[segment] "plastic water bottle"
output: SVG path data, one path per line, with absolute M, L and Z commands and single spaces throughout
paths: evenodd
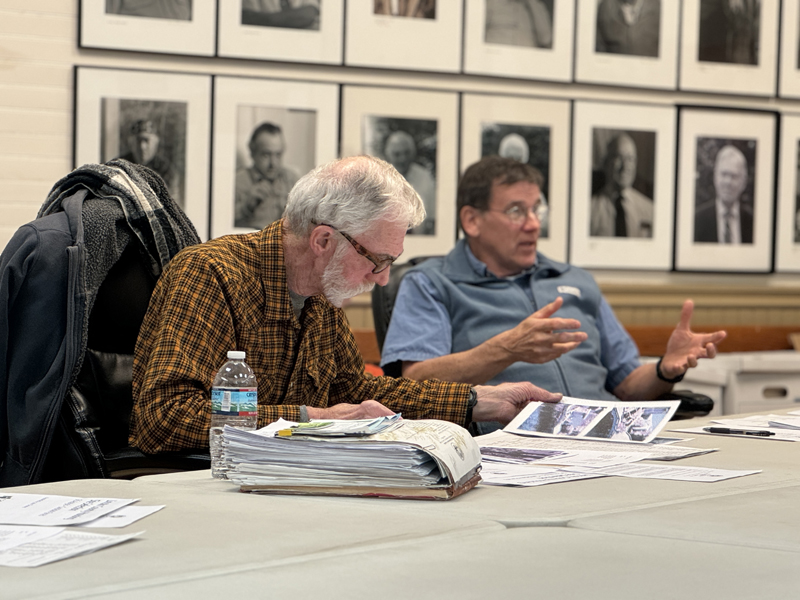
M 228 351 L 227 356 L 228 360 L 220 369 L 216 375 L 212 386 L 211 397 L 211 421 L 209 436 L 212 476 L 219 479 L 226 479 L 223 457 L 222 435 L 223 425 L 228 425 L 253 430 L 257 428 L 257 383 L 254 373 L 244 361 L 247 354 L 243 351 Z

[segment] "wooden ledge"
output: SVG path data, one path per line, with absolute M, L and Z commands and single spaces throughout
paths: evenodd
M 705 326 L 693 327 L 696 332 L 711 332 L 723 329 L 727 331 L 728 336 L 719 346 L 719 352 L 746 352 L 780 350 L 791 350 L 793 347 L 790 336 L 800 332 L 800 326 Z M 654 326 L 632 325 L 625 327 L 636 343 L 642 356 L 659 356 L 664 353 L 668 339 L 674 329 L 674 326 Z M 365 363 L 380 364 L 380 354 L 374 329 L 354 328 L 353 333 Z

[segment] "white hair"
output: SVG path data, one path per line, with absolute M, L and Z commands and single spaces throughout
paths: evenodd
M 307 236 L 315 226 L 324 223 L 353 235 L 363 233 L 376 221 L 384 219 L 394 222 L 403 222 L 409 229 L 421 224 L 425 217 L 424 205 L 419 195 L 398 171 L 389 163 L 377 158 L 365 155 L 336 160 L 316 168 L 300 178 L 289 194 L 284 216 L 290 230 L 296 235 Z

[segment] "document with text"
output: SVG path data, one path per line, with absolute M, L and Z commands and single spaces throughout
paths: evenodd
M 505 448 L 527 450 L 534 452 L 546 452 L 553 453 L 558 452 L 571 453 L 589 450 L 596 452 L 634 454 L 640 455 L 640 460 L 651 460 L 670 461 L 713 452 L 719 450 L 715 448 L 709 449 L 651 443 L 647 444 L 640 444 L 636 443 L 624 444 L 599 441 L 593 441 L 589 443 L 568 438 L 548 438 L 517 435 L 500 430 L 475 438 L 483 453 L 483 448 Z
M 61 527 L 45 527 L 0 525 L 0 566 L 13 567 L 34 567 L 92 552 L 125 542 L 139 536 L 144 532 L 121 535 L 108 535 Z
M 139 499 L 86 498 L 56 495 L 46 495 L 4 492 L 0 494 L 0 524 L 17 525 L 59 526 L 83 524 L 113 512 L 138 500 Z

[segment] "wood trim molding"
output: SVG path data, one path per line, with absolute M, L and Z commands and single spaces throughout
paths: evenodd
M 725 329 L 728 337 L 719 345 L 719 352 L 744 352 L 782 350 L 790 350 L 794 348 L 791 339 L 792 334 L 800 333 L 800 326 L 705 326 L 692 329 L 699 332 L 709 332 Z M 674 326 L 636 326 L 626 326 L 626 328 L 636 343 L 642 356 L 660 356 L 664 353 L 668 339 L 674 329 Z M 380 354 L 374 329 L 354 328 L 353 333 L 365 363 L 380 364 Z

